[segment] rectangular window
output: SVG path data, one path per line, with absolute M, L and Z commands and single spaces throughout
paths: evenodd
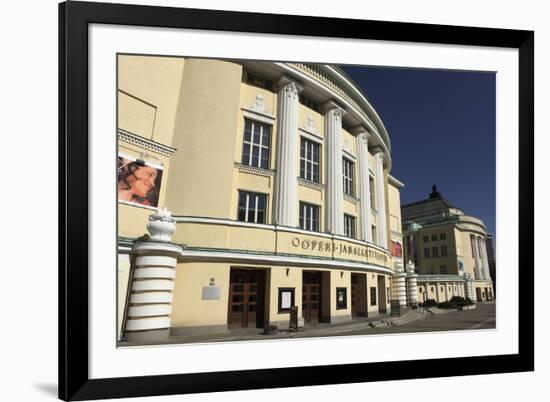
M 245 165 L 269 169 L 270 137 L 271 126 L 262 124 L 249 120 L 245 119 L 245 125 L 243 139 L 243 147 L 241 163 Z
M 370 195 L 371 209 L 377 210 L 376 209 L 375 195 L 375 191 L 374 178 L 373 177 L 369 175 L 369 187 Z
M 442 240 L 446 240 L 446 233 L 440 233 L 439 237 L 441 241 Z
M 432 234 L 431 236 L 431 240 L 433 241 L 437 241 L 437 234 Z
M 315 231 L 320 231 L 319 224 L 319 206 L 303 202 L 300 202 L 300 214 L 299 218 L 300 224 L 300 228 L 304 230 Z
M 352 196 L 354 195 L 354 163 L 347 158 L 343 158 L 343 188 L 344 194 Z
M 300 158 L 300 177 L 307 180 L 318 183 L 320 182 L 319 168 L 320 152 L 320 145 L 313 141 L 308 140 L 302 137 L 301 139 Z
M 438 247 L 432 247 L 432 253 L 434 258 L 439 256 L 439 251 Z
M 430 258 L 430 249 L 427 247 L 425 247 L 424 250 L 424 257 L 426 258 Z
M 347 214 L 344 214 L 344 232 L 347 237 L 351 238 L 355 238 L 355 232 L 356 234 L 355 226 L 356 218 L 352 216 Z
M 270 80 L 266 79 L 248 71 L 246 71 L 246 82 L 249 84 L 266 89 L 272 91 L 273 89 L 273 82 Z
M 300 94 L 299 97 L 299 102 L 305 106 L 319 113 L 320 113 L 320 108 L 319 104 L 311 99 Z
M 429 236 L 423 236 L 423 242 L 425 243 L 429 242 Z
M 378 239 L 377 238 L 377 231 L 376 226 L 373 225 L 371 228 L 372 237 L 372 241 L 376 243 L 377 243 Z
M 443 265 L 444 266 L 440 266 L 440 274 L 445 275 L 447 274 L 447 267 Z
M 376 288 L 377 287 L 370 287 L 370 301 L 372 306 L 376 306 L 377 305 Z
M 239 221 L 256 223 L 266 223 L 267 196 L 263 194 L 243 191 L 239 191 L 238 218 Z
M 448 255 L 447 245 L 442 245 L 441 248 L 441 256 L 443 256 L 443 257 Z

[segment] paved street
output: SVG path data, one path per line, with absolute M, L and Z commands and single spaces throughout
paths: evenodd
M 495 302 L 494 303 L 478 304 L 476 309 L 467 311 L 453 311 L 445 314 L 433 315 L 428 315 L 425 319 L 415 321 L 399 326 L 392 326 L 353 330 L 342 334 L 345 335 L 375 334 L 394 333 L 420 332 L 431 331 L 457 330 L 472 329 L 492 329 L 496 328 Z
M 323 324 L 302 329 L 298 332 L 279 331 L 270 335 L 264 335 L 260 329 L 232 330 L 228 333 L 207 335 L 185 336 L 175 336 L 164 342 L 173 344 L 186 343 L 220 342 L 237 341 L 279 339 L 355 335 L 383 334 L 400 333 L 425 332 L 452 330 L 492 329 L 496 328 L 495 304 L 490 302 L 485 304 L 477 304 L 477 309 L 465 311 L 452 311 L 441 314 L 419 315 L 423 318 L 400 325 L 384 325 L 373 327 L 369 326 L 369 322 L 365 320 L 360 320 L 338 325 Z M 132 346 L 137 345 L 121 341 L 120 346 Z M 393 320 L 388 316 L 383 316 L 384 321 Z

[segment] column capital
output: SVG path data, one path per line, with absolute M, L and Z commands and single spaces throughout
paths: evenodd
M 303 89 L 303 85 L 298 81 L 293 79 L 286 75 L 282 75 L 277 82 L 277 86 L 279 91 L 286 90 L 284 91 L 288 90 L 291 93 L 295 94 L 297 96 Z
M 362 137 L 366 140 L 368 141 L 372 135 L 367 128 L 363 125 L 358 125 L 352 128 L 352 134 L 356 135 L 358 137 Z
M 383 157 L 385 156 L 385 153 L 382 147 L 378 146 L 376 146 L 371 149 L 372 154 L 376 156 Z
M 337 102 L 331 99 L 326 102 L 326 103 L 322 105 L 321 109 L 324 114 L 326 114 L 332 110 L 336 110 L 340 117 L 347 113 L 346 112 L 344 108 L 345 107 L 340 106 Z

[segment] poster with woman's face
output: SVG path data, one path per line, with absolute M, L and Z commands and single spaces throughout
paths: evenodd
M 158 203 L 161 183 L 163 170 L 160 166 L 154 165 L 141 160 L 130 157 L 126 155 L 118 154 L 118 200 L 122 202 L 158 208 Z

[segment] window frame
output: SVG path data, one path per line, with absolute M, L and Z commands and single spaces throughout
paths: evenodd
M 371 208 L 372 210 L 377 211 L 376 187 L 376 184 L 375 179 L 373 175 L 369 173 L 369 189 L 370 195 L 369 193 L 370 198 Z
M 269 170 L 271 165 L 271 156 L 272 130 L 273 128 L 271 124 L 262 123 L 250 118 L 244 118 L 244 122 L 241 157 L 241 164 L 257 168 Z M 254 130 L 255 126 L 261 127 L 259 135 L 260 142 L 257 145 L 254 141 Z M 258 165 L 253 165 L 254 151 L 254 147 L 258 147 Z M 267 153 L 266 167 L 262 166 L 262 150 Z M 251 123 L 250 140 L 246 140 L 247 123 Z M 264 135 L 264 131 L 267 127 L 268 133 L 268 145 L 263 144 Z M 248 144 L 249 150 L 248 161 L 245 161 L 245 148 Z
M 355 169 L 355 162 L 348 158 L 344 156 L 342 158 L 342 166 L 343 186 L 343 190 L 344 194 L 350 196 L 355 197 L 355 175 L 354 171 Z
M 309 138 L 302 135 L 300 138 L 300 161 L 299 176 L 300 178 L 311 182 L 321 184 L 321 160 L 322 144 Z M 308 144 L 312 145 L 311 154 L 314 155 L 313 148 L 317 147 L 317 161 L 313 160 L 309 160 L 307 157 L 308 153 L 307 146 Z M 304 148 L 305 150 L 305 156 L 301 154 Z M 314 172 L 317 176 L 317 180 L 314 180 Z M 308 166 L 311 170 L 308 176 Z M 302 169 L 302 161 L 304 164 L 304 169 Z M 315 173 L 314 167 L 316 166 L 317 171 Z
M 237 211 L 237 221 L 242 222 L 260 224 L 267 224 L 268 220 L 268 203 L 269 199 L 268 194 L 246 190 L 238 190 Z M 265 202 L 265 206 L 263 218 L 263 222 L 257 222 L 259 208 L 258 210 L 259 197 L 264 197 Z M 255 204 L 257 209 L 254 209 L 254 221 L 248 221 L 249 213 L 250 196 L 257 196 Z M 241 200 L 241 195 L 247 195 L 246 204 L 244 209 L 245 213 L 245 220 L 240 220 Z
M 299 201 L 299 215 L 298 213 L 299 221 L 299 225 L 300 229 L 313 232 L 321 232 L 321 221 L 320 223 L 321 215 L 321 206 L 311 203 L 303 201 Z M 306 224 L 307 216 L 303 216 L 302 213 L 303 207 L 309 207 L 313 210 L 311 211 L 316 210 L 317 214 L 316 218 L 317 224 L 317 229 L 309 229 L 305 228 Z M 310 219 L 312 224 L 315 222 L 313 212 Z M 304 219 L 304 225 L 301 224 Z
M 356 238 L 356 217 L 352 215 L 344 213 L 344 232 L 346 237 L 354 239 Z M 351 229 L 351 233 L 348 233 L 348 231 L 349 227 L 347 226 L 348 220 L 352 223 Z
M 424 258 L 431 258 L 430 255 L 430 248 L 428 247 L 424 247 Z

